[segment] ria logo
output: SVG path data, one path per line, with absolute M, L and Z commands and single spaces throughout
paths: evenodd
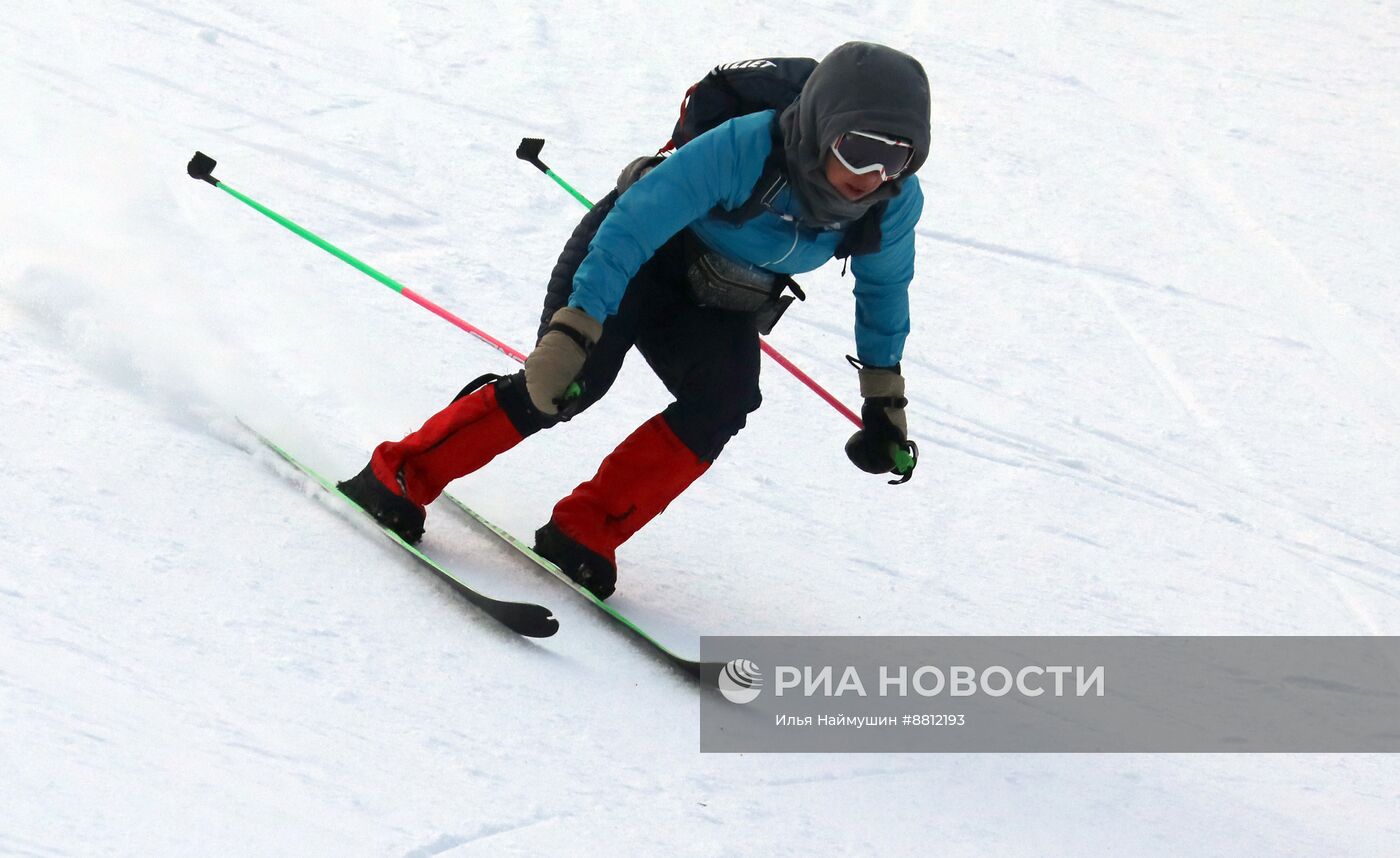
M 754 662 L 746 659 L 735 659 L 728 662 L 718 677 L 717 684 L 724 697 L 732 703 L 743 704 L 748 703 L 756 699 L 762 689 L 763 681 L 760 669 Z

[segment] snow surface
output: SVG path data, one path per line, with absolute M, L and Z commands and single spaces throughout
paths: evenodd
M 885 41 L 924 60 L 936 107 L 906 372 L 923 463 L 914 482 L 895 489 L 850 467 L 841 451 L 850 426 L 770 362 L 764 366 L 765 405 L 700 484 L 624 549 L 620 602 L 689 650 L 698 634 L 1400 634 L 1400 243 L 1400 13 L 1394 3 L 726 3 L 126 2 L 9 0 L 0 22 L 0 774 L 0 853 L 30 855 L 938 854 L 1395 855 L 1400 836 L 1400 762 L 1364 755 L 699 755 L 696 694 L 555 582 L 516 563 L 490 538 L 435 509 L 426 546 L 489 593 L 551 605 L 563 630 L 543 643 L 514 637 L 307 490 L 235 428 L 237 414 L 339 477 L 355 471 L 375 442 L 411 430 L 479 372 L 511 370 L 508 360 L 182 172 L 195 148 L 219 158 L 217 175 L 516 345 L 529 345 L 548 269 L 581 210 L 512 153 L 522 135 L 547 137 L 544 159 L 585 192 L 601 196 L 622 163 L 664 141 L 682 90 L 715 63 L 768 54 L 820 55 L 849 37 Z M 663 389 L 635 359 L 608 400 L 576 422 L 531 440 L 453 490 L 524 534 L 624 436 L 667 402 Z M 852 403 L 850 282 L 832 267 L 802 279 L 811 299 L 788 316 L 770 341 Z

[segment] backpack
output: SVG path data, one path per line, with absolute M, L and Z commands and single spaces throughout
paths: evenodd
M 771 109 L 781 111 L 795 101 L 807 79 L 818 63 L 811 58 L 771 58 L 720 64 L 687 90 L 681 104 L 679 116 L 670 139 L 660 152 L 667 152 L 683 145 L 703 133 L 735 117 Z
M 657 154 L 663 155 L 684 145 L 698 136 L 733 118 L 770 109 L 781 112 L 796 100 L 818 62 L 810 58 L 765 58 L 718 65 L 686 91 L 670 140 Z M 711 216 L 738 225 L 756 217 L 786 182 L 786 161 L 782 133 L 776 116 L 770 130 L 773 136 L 773 147 L 750 197 L 738 208 L 730 210 L 718 205 L 711 210 Z M 883 200 L 846 228 L 834 255 L 839 259 L 877 252 L 881 245 L 880 222 L 889 202 Z

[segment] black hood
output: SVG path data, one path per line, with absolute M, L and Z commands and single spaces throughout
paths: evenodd
M 928 156 L 930 141 L 930 94 L 926 74 L 917 59 L 894 49 L 870 42 L 850 42 L 837 47 L 819 63 L 806 82 L 798 99 L 785 109 L 780 120 L 784 140 L 789 180 L 805 211 L 804 222 L 816 227 L 855 221 L 875 203 L 898 195 L 903 179 L 917 171 Z M 912 141 L 915 152 L 911 165 L 898 179 L 883 183 L 877 190 L 855 202 L 846 200 L 825 178 L 825 156 L 839 135 L 855 130 L 871 131 Z

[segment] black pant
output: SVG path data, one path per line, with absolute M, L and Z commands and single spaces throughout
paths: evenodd
M 672 238 L 647 261 L 629 283 L 618 311 L 604 322 L 602 335 L 585 362 L 580 379 L 583 385 L 582 411 L 604 397 L 634 344 L 676 400 L 662 414 L 677 437 L 700 459 L 712 462 L 762 402 L 759 386 L 760 348 L 754 314 L 698 307 L 688 296 L 685 283 L 687 257 L 684 232 Z M 541 334 L 552 313 L 568 301 L 574 275 L 587 252 L 587 245 L 616 198 L 615 192 L 604 199 L 583 219 L 565 247 L 553 271 L 542 317 Z

